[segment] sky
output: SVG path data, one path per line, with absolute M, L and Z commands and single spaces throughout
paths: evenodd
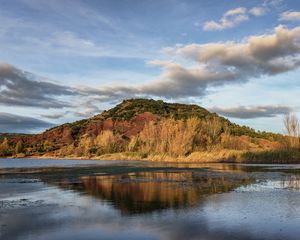
M 66 122 L 71 122 L 98 114 L 127 98 L 146 98 L 161 99 L 166 101 L 197 104 L 221 115 L 236 123 L 249 126 L 257 130 L 283 133 L 282 117 L 290 111 L 300 117 L 300 0 L 165 0 L 161 1 L 137 0 L 0 0 L 0 132 L 12 132 L 35 133 Z

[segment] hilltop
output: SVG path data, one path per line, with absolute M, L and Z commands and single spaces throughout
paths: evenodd
M 119 104 L 113 108 L 107 111 L 105 111 L 101 114 L 95 117 L 96 118 L 104 119 L 111 118 L 117 120 L 129 120 L 138 115 L 147 112 L 157 115 L 161 117 L 171 117 L 176 119 L 180 119 L 187 118 L 195 116 L 202 118 L 213 115 L 208 111 L 200 106 L 194 105 L 183 104 L 175 103 L 167 103 L 161 100 L 145 99 L 128 99 Z
M 263 138 L 278 137 L 278 134 L 263 132 L 257 132 L 253 129 L 246 126 L 239 126 L 220 116 L 215 113 L 210 112 L 204 108 L 194 104 L 167 103 L 161 100 L 145 99 L 128 99 L 123 101 L 114 107 L 99 114 L 91 118 L 65 124 L 61 126 L 55 127 L 47 131 L 52 131 L 55 129 L 59 129 L 66 126 L 72 129 L 73 136 L 75 135 L 87 127 L 96 124 L 112 120 L 117 126 L 121 122 L 136 122 L 136 120 L 146 121 L 150 121 L 157 118 L 170 118 L 178 120 L 186 119 L 194 117 L 201 119 L 211 119 L 216 118 L 228 125 L 232 134 L 239 136 L 244 135 Z
M 280 150 L 287 146 L 286 139 L 283 135 L 256 131 L 248 127 L 235 124 L 224 118 L 197 105 L 173 103 L 167 103 L 160 100 L 144 99 L 127 99 L 114 107 L 91 118 L 61 125 L 47 130 L 41 134 L 21 135 L 4 135 L 0 149 L 0 154 L 7 156 L 30 156 L 83 158 L 120 159 L 118 158 L 161 160 L 188 159 L 193 160 L 207 158 L 206 162 L 213 158 L 221 160 L 235 160 L 240 157 L 242 153 L 253 158 L 253 153 Z

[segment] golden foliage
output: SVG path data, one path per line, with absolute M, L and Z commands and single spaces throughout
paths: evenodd
M 17 154 L 22 153 L 24 149 L 23 148 L 23 142 L 19 140 L 16 145 L 15 150 L 15 154 Z
M 7 156 L 9 153 L 9 145 L 7 137 L 6 139 L 5 137 L 3 141 L 0 145 L 0 156 Z
M 248 144 L 244 141 L 238 136 L 233 136 L 229 134 L 225 133 L 221 135 L 221 142 L 222 148 L 226 149 L 241 150 L 246 149 L 248 148 Z
M 205 149 L 219 142 L 220 138 L 220 134 L 223 128 L 221 122 L 216 118 L 208 120 L 202 120 L 198 118 L 190 118 L 186 120 L 164 119 L 157 122 L 152 121 L 147 123 L 136 139 L 134 139 L 134 146 L 139 146 L 134 149 L 147 153 L 166 153 L 173 156 L 185 156 L 196 150 Z M 132 141 L 130 145 L 133 145 Z
M 102 132 L 96 137 L 95 144 L 103 150 L 103 152 L 110 152 L 112 150 L 113 146 L 114 145 L 116 141 L 116 137 L 114 135 L 112 131 L 109 131 L 107 130 Z

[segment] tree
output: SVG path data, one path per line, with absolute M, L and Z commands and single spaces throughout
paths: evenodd
M 137 151 L 137 150 L 139 146 L 139 137 L 137 136 L 132 136 L 129 142 L 127 147 L 128 151 L 134 152 Z
M 159 121 L 151 121 L 145 124 L 144 129 L 139 133 L 138 138 L 138 144 L 131 142 L 129 146 L 133 145 L 137 147 L 136 148 L 145 153 L 167 153 L 173 156 L 185 156 L 189 154 L 195 150 L 200 147 L 202 135 L 204 130 L 203 125 L 203 121 L 195 117 L 193 118 L 189 118 L 185 120 L 166 119 L 162 119 Z
M 94 147 L 96 147 L 98 149 L 97 154 L 99 155 L 107 153 L 111 153 L 124 151 L 126 148 L 126 146 L 120 134 L 116 133 L 114 135 L 113 131 L 108 130 L 104 130 L 96 137 Z
M 9 155 L 9 145 L 7 137 L 6 139 L 5 137 L 3 141 L 0 145 L 0 156 L 5 156 Z
M 20 140 L 19 140 L 16 145 L 15 149 L 15 153 L 18 154 L 23 152 L 23 142 Z
M 297 147 L 299 146 L 300 134 L 300 126 L 299 121 L 296 115 L 294 114 L 289 113 L 285 115 L 284 118 L 283 122 L 284 122 L 285 129 L 289 137 L 290 146 L 293 147 Z
M 93 136 L 85 135 L 83 136 L 82 136 L 79 142 L 78 147 L 80 150 L 78 151 L 79 155 L 89 156 L 90 154 L 90 149 L 94 146 L 94 142 L 95 140 Z

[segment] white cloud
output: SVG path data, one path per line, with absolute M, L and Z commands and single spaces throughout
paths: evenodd
M 267 9 L 263 7 L 254 7 L 250 9 L 249 12 L 250 14 L 257 17 L 265 15 L 267 11 Z
M 263 0 L 263 6 L 271 6 L 276 7 L 280 5 L 281 5 L 281 3 L 285 0 Z
M 240 7 L 238 8 L 232 9 L 224 13 L 223 17 L 218 21 L 208 21 L 204 23 L 203 28 L 206 31 L 220 31 L 225 29 L 232 28 L 249 19 L 247 15 L 246 14 L 246 8 Z
M 93 105 L 93 100 L 91 99 L 92 100 L 85 101 L 80 104 L 80 109 L 78 109 L 78 111 L 73 112 L 75 116 L 79 117 L 83 118 L 82 117 L 86 118 L 91 117 L 102 112 L 94 103 Z
M 238 8 L 232 9 L 228 11 L 224 14 L 225 17 L 230 16 L 232 16 L 244 14 L 246 13 L 246 8 L 242 7 L 240 7 Z
M 279 6 L 282 1 L 283 0 L 265 0 L 262 4 L 248 9 L 244 7 L 240 7 L 229 10 L 223 14 L 223 16 L 217 21 L 212 20 L 210 21 L 206 21 L 203 25 L 203 30 L 208 31 L 219 31 L 235 27 L 239 25 L 243 22 L 248 21 L 251 16 L 258 17 L 265 15 L 268 11 L 270 7 L 274 7 Z M 199 26 L 201 24 L 197 23 L 196 22 L 195 26 Z
M 285 21 L 300 21 L 300 12 L 294 11 L 285 11 L 287 12 L 283 12 L 280 16 L 280 19 L 278 20 Z
M 67 107 L 74 115 L 74 104 L 80 106 L 76 111 L 76 116 L 89 116 L 100 111 L 97 104 L 116 102 L 124 98 L 141 97 L 153 97 L 178 100 L 196 97 L 201 98 L 208 94 L 210 87 L 219 87 L 228 84 L 244 83 L 251 79 L 263 76 L 271 76 L 297 69 L 300 65 L 300 27 L 290 29 L 278 25 L 271 34 L 252 36 L 240 42 L 220 42 L 204 44 L 197 44 L 177 45 L 173 47 L 168 47 L 166 51 L 170 57 L 178 60 L 174 61 L 162 60 L 151 60 L 148 64 L 162 69 L 162 73 L 150 82 L 132 85 L 127 85 L 123 83 L 98 87 L 68 87 L 35 81 L 28 74 L 24 75 L 22 71 L 9 66 L 3 66 L 1 71 L 0 78 L 7 89 L 1 90 L 0 103 L 6 106 L 16 105 L 21 106 L 60 107 Z M 65 103 L 57 102 L 54 98 L 61 96 L 71 96 L 77 99 L 70 107 L 70 102 Z M 47 89 L 46 93 L 42 89 Z
M 286 72 L 292 71 L 300 66 L 300 27 L 289 29 L 279 25 L 272 34 L 266 35 L 251 36 L 243 42 L 225 42 L 202 44 L 177 45 L 174 47 L 168 47 L 165 51 L 174 59 L 182 60 L 188 65 L 183 65 L 176 61 L 156 60 L 149 61 L 148 64 L 162 69 L 162 74 L 152 81 L 147 83 L 133 86 L 119 85 L 95 89 L 87 88 L 82 90 L 89 96 L 93 95 L 98 97 L 102 102 L 113 101 L 127 97 L 135 97 L 142 96 L 161 97 L 169 99 L 181 99 L 189 97 L 202 97 L 206 95 L 210 87 L 228 84 L 245 82 L 253 78 L 258 78 L 265 75 L 271 76 Z
M 35 37 L 28 37 L 24 38 L 26 42 L 32 45 L 36 45 L 36 48 L 41 49 L 45 52 L 54 52 L 69 56 L 82 56 L 97 57 L 102 56 L 109 55 L 109 52 L 90 39 L 84 38 L 72 32 L 66 31 L 64 32 L 56 32 L 46 39 L 39 38 Z
M 290 30 L 282 26 L 275 27 L 274 34 L 266 35 L 251 36 L 245 42 L 227 42 L 219 43 L 197 44 L 191 44 L 183 46 L 179 46 L 173 48 L 173 54 L 180 55 L 186 58 L 191 59 L 205 65 L 206 68 L 219 73 L 224 71 L 237 74 L 242 73 L 239 78 L 264 74 L 275 74 L 296 68 L 299 64 L 299 56 L 300 48 L 299 44 L 300 36 L 300 26 Z M 167 51 L 171 52 L 170 47 Z

